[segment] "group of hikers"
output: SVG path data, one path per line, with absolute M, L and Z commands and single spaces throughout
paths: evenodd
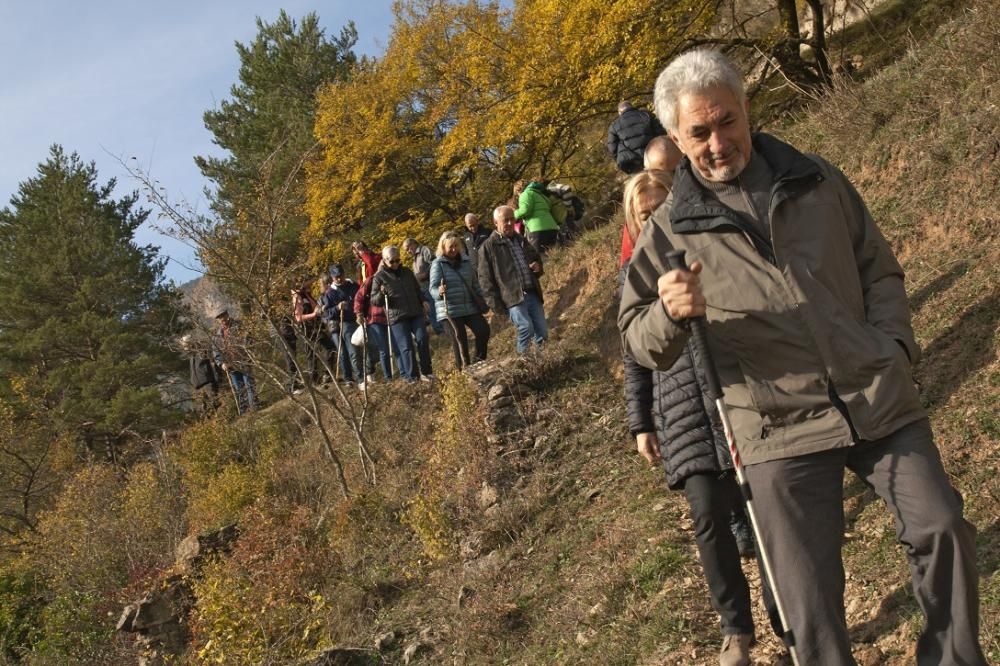
M 668 488 L 684 492 L 712 605 L 721 618 L 721 666 L 749 666 L 755 637 L 750 591 L 740 558 L 757 558 L 770 625 L 796 664 L 854 665 L 845 613 L 843 477 L 848 468 L 886 503 L 909 561 L 916 599 L 926 619 L 915 648 L 917 664 L 986 664 L 980 644 L 975 528 L 963 518 L 962 500 L 945 473 L 911 371 L 921 351 L 913 336 L 901 267 L 854 187 L 836 166 L 761 132 L 751 132 L 743 75 L 722 52 L 699 48 L 678 56 L 659 74 L 654 87 L 655 116 L 624 101 L 608 133 L 608 149 L 625 174 L 618 325 L 622 334 L 628 423 L 639 453 L 650 463 L 662 462 Z M 291 393 L 299 390 L 295 336 L 307 337 L 308 372 L 315 383 L 340 379 L 364 387 L 374 381 L 376 359 L 384 379 L 433 380 L 428 329 L 449 336 L 458 369 L 486 359 L 490 333 L 487 312 L 508 316 L 515 327 L 518 354 L 545 343 L 548 335 L 540 283 L 546 252 L 560 237 L 549 190 L 541 180 L 516 184 L 513 200 L 493 209 L 491 231 L 472 212 L 464 217 L 465 230 L 444 232 L 434 251 L 413 239 L 374 252 L 359 240 L 351 246 L 360 271 L 354 282 L 339 264 L 331 266 L 318 299 L 305 283 L 292 288 L 292 313 L 284 337 Z M 227 340 L 240 344 L 238 323 L 222 312 L 216 360 L 227 372 L 242 409 L 254 408 L 254 378 L 225 359 Z M 707 346 L 691 343 L 692 322 L 705 323 Z M 336 354 L 334 377 L 322 371 L 318 353 Z M 670 265 L 667 254 L 683 249 L 688 266 Z M 711 384 L 716 372 L 725 399 L 713 403 Z M 412 259 L 412 268 L 403 265 L 402 252 Z
M 532 180 L 515 182 L 512 200 L 493 209 L 493 231 L 483 226 L 475 213 L 465 214 L 463 232 L 447 231 L 439 237 L 435 251 L 410 237 L 399 246 L 386 245 L 377 253 L 359 239 L 350 248 L 357 263 L 357 280 L 350 279 L 341 264 L 335 264 L 318 280 L 323 287 L 317 297 L 312 291 L 316 281 L 308 278 L 290 286 L 290 312 L 275 325 L 275 337 L 285 359 L 288 394 L 301 394 L 307 380 L 317 387 L 336 381 L 365 390 L 376 382 L 376 365 L 384 382 L 398 377 L 407 383 L 434 381 L 429 330 L 450 340 L 457 369 L 486 360 L 491 329 L 486 316 L 491 311 L 510 318 L 516 330 L 516 350 L 521 354 L 546 342 L 548 334 L 540 282 L 544 254 L 560 240 L 561 226 L 576 219 L 581 206 L 559 216 L 557 197 L 545 182 Z M 240 414 L 257 409 L 258 401 L 247 344 L 239 323 L 225 310 L 219 312 L 210 361 L 207 355 L 192 357 L 192 382 L 196 387 L 209 385 L 217 392 L 220 374 L 227 378 Z M 297 357 L 300 351 L 306 359 L 302 368 Z M 404 265 L 403 252 L 408 257 L 410 266 Z M 470 331 L 474 342 L 470 351 Z

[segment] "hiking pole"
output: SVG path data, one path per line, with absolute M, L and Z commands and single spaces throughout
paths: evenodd
M 338 342 L 337 346 L 335 364 L 336 364 L 335 373 L 335 381 L 340 381 L 340 364 L 343 346 L 344 344 L 344 327 L 343 329 L 344 317 L 343 308 L 339 308 L 339 315 Z
M 230 373 L 228 369 L 224 370 L 236 404 L 237 412 L 237 416 L 242 416 L 241 404 L 234 384 Z
M 444 302 L 446 311 L 445 317 L 452 329 L 454 340 L 454 344 L 458 347 L 460 359 L 462 363 L 462 368 L 458 368 L 461 369 L 469 365 L 467 356 L 467 352 L 464 346 L 462 345 L 457 332 L 457 328 L 453 321 L 448 309 L 448 304 L 446 291 L 441 293 Z
M 392 380 L 392 375 L 396 373 L 396 369 L 393 363 L 393 356 L 392 339 L 391 326 L 389 322 L 389 298 L 387 293 L 383 291 L 387 327 L 388 349 L 390 365 L 390 375 L 389 380 Z
M 757 541 L 758 552 L 765 576 L 770 583 L 772 592 L 783 630 L 783 639 L 796 666 L 800 664 L 795 646 L 794 636 L 789 626 L 768 555 L 761 535 L 753 506 L 751 489 L 746 479 L 729 418 L 717 369 L 709 350 L 705 316 L 689 318 L 691 333 L 691 342 L 695 350 L 703 360 L 703 367 L 706 377 L 706 393 L 713 402 L 722 422 L 727 443 L 733 462 L 738 484 L 744 497 L 747 513 Z M 670 269 L 688 271 L 683 249 L 667 252 L 666 256 Z

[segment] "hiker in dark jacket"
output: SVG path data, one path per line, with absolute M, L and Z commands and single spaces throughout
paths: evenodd
M 675 172 L 670 202 L 657 210 L 639 235 L 623 290 L 618 324 L 628 351 L 644 366 L 664 370 L 671 368 L 690 337 L 687 319 L 705 317 L 708 344 L 719 374 L 733 434 L 754 506 L 759 547 L 766 550 L 794 649 L 802 664 L 854 665 L 845 609 L 843 479 L 849 469 L 882 499 L 895 522 L 897 539 L 905 549 L 916 601 L 924 615 L 912 661 L 918 664 L 986 664 L 980 643 L 976 528 L 963 517 L 963 501 L 944 469 L 911 369 L 921 353 L 912 329 L 902 267 L 855 187 L 839 169 L 818 155 L 804 153 L 768 134 L 751 132 L 743 73 L 721 52 L 701 48 L 679 55 L 659 75 L 654 90 L 657 112 L 685 157 Z M 687 251 L 688 269 L 673 269 L 666 257 L 673 250 Z
M 462 240 L 456 232 L 450 231 L 442 234 L 437 247 L 437 257 L 431 267 L 430 276 L 431 293 L 434 298 L 439 321 L 446 321 L 445 329 L 451 338 L 457 369 L 486 359 L 490 328 L 483 315 L 484 297 L 471 261 L 465 252 Z M 475 335 L 475 355 L 470 358 L 466 327 Z
M 329 361 L 334 348 L 332 342 L 323 329 L 320 307 L 311 293 L 311 280 L 304 280 L 298 288 L 291 288 L 292 310 L 296 336 L 303 344 L 307 362 L 307 372 L 312 384 L 325 384 L 333 378 L 324 369 L 330 365 Z
M 700 559 L 714 609 L 719 613 L 724 640 L 720 660 L 722 666 L 745 664 L 744 653 L 749 647 L 749 637 L 740 645 L 740 636 L 754 636 L 750 590 L 740 563 L 740 555 L 753 556 L 753 540 L 721 421 L 714 405 L 705 395 L 706 381 L 701 360 L 689 343 L 672 367 L 665 371 L 653 371 L 638 364 L 628 351 L 623 352 L 625 398 L 629 430 L 636 440 L 638 452 L 651 464 L 661 460 L 670 490 L 683 490 L 690 509 Z M 623 201 L 626 219 L 626 233 L 633 241 L 647 220 L 668 196 L 671 180 L 667 171 L 643 171 L 631 177 L 626 183 Z M 765 586 L 765 600 L 774 629 L 780 636 L 780 623 L 769 589 Z M 627 258 L 619 276 L 622 282 L 628 267 Z
M 433 380 L 429 343 L 425 322 L 426 311 L 430 306 L 423 297 L 419 283 L 411 270 L 401 265 L 399 247 L 387 246 L 382 249 L 382 264 L 372 279 L 371 298 L 383 300 L 386 304 L 386 313 L 392 341 L 399 354 L 400 374 L 407 383 Z M 419 369 L 414 362 L 415 356 L 419 357 Z
M 619 116 L 609 126 L 606 144 L 609 152 L 620 170 L 628 174 L 633 174 L 643 170 L 643 155 L 646 145 L 653 137 L 666 134 L 665 129 L 653 114 L 643 109 L 634 108 L 630 102 L 622 101 L 618 107 Z
M 548 338 L 548 329 L 544 314 L 542 292 L 539 279 L 543 271 L 541 258 L 535 249 L 514 231 L 514 209 L 505 205 L 495 209 L 494 216 L 496 230 L 481 247 L 478 274 L 480 284 L 490 309 L 499 314 L 508 314 L 517 331 L 516 349 L 519 354 L 526 354 L 532 339 L 539 348 Z
M 472 261 L 474 268 L 477 264 L 478 250 L 489 237 L 493 231 L 487 227 L 483 226 L 480 222 L 479 216 L 473 213 L 467 213 L 464 218 L 464 225 L 466 230 L 463 236 L 463 241 L 466 253 Z
M 340 380 L 350 382 L 363 380 L 361 353 L 351 342 L 351 338 L 358 326 L 355 320 L 354 307 L 354 300 L 359 288 L 357 284 L 345 276 L 341 265 L 335 264 L 330 267 L 329 272 L 323 279 L 325 290 L 320 299 L 323 318 L 337 354 L 337 361 L 340 373 Z

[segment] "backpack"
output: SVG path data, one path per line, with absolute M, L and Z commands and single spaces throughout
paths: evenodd
M 562 185 L 558 183 L 550 183 L 545 189 L 545 197 L 549 202 L 549 210 L 556 222 L 560 227 L 566 223 L 567 218 L 571 220 L 577 219 L 573 203 L 573 188 L 568 185 Z
M 568 184 L 550 183 L 545 190 L 545 194 L 550 206 L 551 215 L 561 227 L 568 219 L 572 222 L 581 218 L 584 206 L 582 201 Z

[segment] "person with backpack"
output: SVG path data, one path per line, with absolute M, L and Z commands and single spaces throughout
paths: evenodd
M 655 116 L 645 109 L 637 109 L 628 101 L 622 101 L 618 107 L 618 116 L 609 127 L 606 143 L 609 152 L 620 170 L 630 175 L 643 170 L 643 154 L 646 146 L 653 137 L 666 134 L 666 130 Z
M 329 268 L 329 274 L 322 277 L 325 289 L 320 299 L 324 321 L 335 348 L 341 381 L 350 383 L 363 381 L 360 352 L 351 341 L 352 336 L 358 327 L 354 312 L 354 300 L 359 288 L 357 284 L 345 276 L 343 269 L 338 263 Z
M 243 331 L 240 322 L 229 314 L 228 309 L 224 309 L 215 316 L 218 326 L 212 342 L 214 360 L 226 375 L 235 399 L 238 416 L 258 408 L 256 388 L 254 377 L 249 373 L 252 363 L 248 350 L 248 340 Z
M 297 288 L 291 289 L 293 315 L 296 337 L 304 342 L 308 374 L 313 384 L 326 384 L 333 378 L 324 370 L 324 362 L 328 367 L 330 357 L 334 349 L 333 343 L 323 330 L 319 305 L 311 293 L 311 281 L 306 280 Z
M 449 231 L 441 235 L 437 248 L 437 257 L 431 266 L 430 275 L 430 287 L 439 319 L 448 322 L 445 328 L 451 339 L 457 369 L 486 359 L 490 328 L 483 314 L 488 308 L 472 262 L 465 252 L 464 244 L 457 232 Z M 466 328 L 472 331 L 475 338 L 475 354 L 470 358 Z
M 523 181 L 519 181 L 515 184 L 514 193 L 518 200 L 518 204 L 514 214 L 515 219 L 523 222 L 527 241 L 534 247 L 538 254 L 544 257 L 548 249 L 556 244 L 559 226 L 552 214 L 552 208 L 544 181 L 540 180 L 532 180 L 525 185 Z

